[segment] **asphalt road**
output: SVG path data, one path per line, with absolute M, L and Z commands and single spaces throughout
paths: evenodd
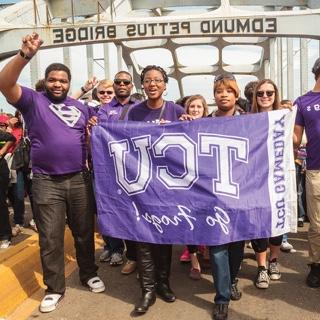
M 245 256 L 240 273 L 239 287 L 243 293 L 242 300 L 230 303 L 229 310 L 229 320 L 288 320 L 320 320 L 320 289 L 312 289 L 306 286 L 305 279 L 308 271 L 307 246 L 307 224 L 296 234 L 290 234 L 289 239 L 296 249 L 296 253 L 282 253 L 279 260 L 281 265 L 282 276 L 279 281 L 272 281 L 269 288 L 265 290 L 257 289 L 253 283 L 256 273 L 256 266 L 252 249 L 246 248 Z M 121 320 L 134 318 L 133 309 L 140 296 L 140 288 L 135 274 L 125 276 L 120 273 L 121 267 L 112 267 L 105 263 L 99 263 L 99 274 L 105 282 L 107 287 L 106 292 L 99 294 L 93 294 L 79 284 L 77 269 L 67 280 L 67 288 L 65 297 L 54 312 L 42 315 L 37 309 L 27 319 L 48 320 L 48 319 L 61 320 L 87 319 Z M 162 319 L 171 320 L 194 320 L 211 319 L 213 305 L 214 289 L 210 270 L 203 270 L 203 278 L 199 281 L 191 280 L 188 276 L 190 265 L 179 263 L 179 256 L 182 246 L 175 246 L 172 266 L 171 285 L 177 296 L 176 302 L 169 304 L 158 298 L 156 302 L 145 315 L 138 317 L 145 320 L 157 320 Z M 100 251 L 98 249 L 95 256 L 99 257 Z

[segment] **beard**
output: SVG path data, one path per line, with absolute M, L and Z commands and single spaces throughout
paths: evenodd
M 59 103 L 65 100 L 67 96 L 67 92 L 65 92 L 59 96 L 56 96 L 51 93 L 48 89 L 49 88 L 45 88 L 45 90 L 46 94 L 50 101 L 54 102 L 55 103 Z

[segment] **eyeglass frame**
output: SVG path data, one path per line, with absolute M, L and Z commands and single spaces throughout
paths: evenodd
M 145 79 L 144 81 L 143 79 L 143 84 L 150 85 L 153 81 L 155 84 L 159 84 L 165 81 L 164 80 L 164 79 Z

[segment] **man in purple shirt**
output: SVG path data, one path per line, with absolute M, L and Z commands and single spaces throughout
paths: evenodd
M 309 287 L 320 287 L 320 142 L 319 144 L 320 136 L 320 57 L 315 62 L 312 71 L 314 73 L 316 82 L 314 88 L 310 91 L 296 99 L 294 104 L 297 105 L 297 113 L 294 131 L 294 144 L 297 149 L 300 145 L 304 129 L 305 130 L 307 139 L 306 152 L 307 150 L 306 168 L 306 182 L 307 212 L 310 223 L 308 234 L 309 244 L 310 270 L 306 280 Z
M 44 282 L 47 287 L 45 296 L 41 302 L 40 307 L 40 312 L 49 312 L 54 310 L 64 295 L 65 289 L 64 262 L 64 241 L 65 219 L 66 215 L 74 238 L 80 279 L 83 285 L 87 286 L 93 292 L 101 292 L 105 290 L 105 286 L 97 274 L 97 267 L 94 261 L 94 222 L 92 189 L 90 183 L 91 179 L 86 168 L 86 124 L 89 118 L 88 109 L 81 103 L 67 96 L 70 86 L 71 75 L 69 69 L 63 64 L 55 63 L 48 66 L 45 72 L 45 92 L 37 92 L 16 83 L 23 69 L 40 48 L 42 42 L 38 34 L 34 33 L 23 38 L 21 49 L 4 67 L 0 73 L 0 89 L 8 101 L 22 113 L 29 131 L 29 137 L 31 141 L 31 156 L 33 167 L 33 191 L 34 213 L 39 235 L 40 251 Z
M 98 121 L 118 121 L 127 120 L 128 112 L 138 101 L 131 99 L 131 92 L 133 88 L 132 77 L 130 73 L 126 71 L 119 71 L 115 76 L 113 83 L 113 85 L 115 96 L 110 102 L 103 105 L 97 110 L 97 116 L 93 116 L 90 120 L 90 124 L 94 125 L 98 123 Z M 123 262 L 123 258 L 124 244 L 122 239 L 111 237 L 107 235 L 102 235 L 105 242 L 104 250 L 100 256 L 100 262 L 109 262 L 111 266 L 121 265 Z M 136 250 L 134 241 L 125 240 L 126 246 L 126 253 L 127 261 L 120 273 L 127 275 L 135 271 L 136 267 Z

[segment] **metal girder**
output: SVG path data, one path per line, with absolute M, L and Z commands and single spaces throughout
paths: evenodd
M 143 9 L 164 8 L 187 6 L 200 6 L 219 7 L 223 2 L 223 0 L 196 0 L 198 1 L 190 0 L 152 0 L 154 1 L 146 0 L 131 0 L 132 4 L 132 8 L 135 10 Z M 267 0 L 269 1 L 261 0 L 229 0 L 230 5 L 235 6 L 266 6 L 264 5 L 273 6 L 278 6 L 293 7 L 300 6 L 310 8 L 320 8 L 320 3 L 316 0 Z

